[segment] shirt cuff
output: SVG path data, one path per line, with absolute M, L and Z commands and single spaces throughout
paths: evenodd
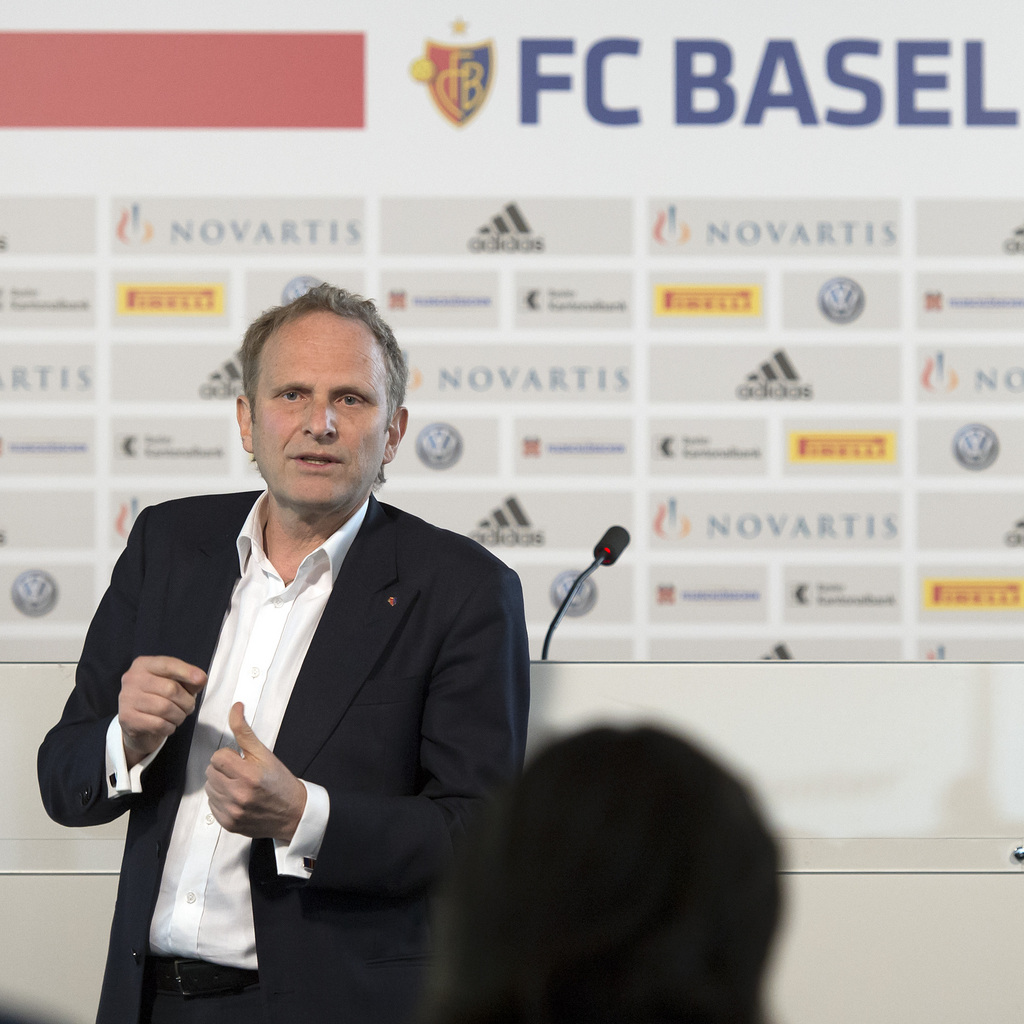
M 278 874 L 302 878 L 310 878 L 326 831 L 330 809 L 329 795 L 325 787 L 299 779 L 306 789 L 307 797 L 304 810 L 291 841 L 274 840 L 275 854 Z
M 115 715 L 109 725 L 106 735 L 106 768 L 107 794 L 110 799 L 129 794 L 142 792 L 141 776 L 143 772 L 155 758 L 162 748 L 163 744 L 131 768 L 128 768 L 119 718 Z

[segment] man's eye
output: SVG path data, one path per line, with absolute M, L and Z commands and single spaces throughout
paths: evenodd
M 298 391 L 290 391 L 283 393 L 282 397 L 289 401 L 294 401 L 298 399 L 299 395 Z
M 358 402 L 357 396 L 353 395 L 345 395 L 342 399 L 343 404 L 350 406 L 356 405 Z

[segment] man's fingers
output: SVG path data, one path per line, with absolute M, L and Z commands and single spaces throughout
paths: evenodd
M 207 679 L 206 673 L 198 667 L 180 659 L 168 656 L 161 656 L 137 660 L 149 663 L 143 666 L 153 675 L 162 677 L 176 681 L 194 696 L 206 685 Z
M 232 707 L 229 714 L 229 723 L 238 746 L 244 756 L 260 756 L 268 750 L 246 722 L 244 716 L 244 705 L 240 702 L 236 702 Z
M 149 686 L 136 686 L 124 685 L 119 703 L 123 710 L 134 709 L 143 714 L 149 714 L 167 718 L 178 724 L 194 711 L 196 706 L 196 697 L 176 681 L 160 677 L 152 677 Z

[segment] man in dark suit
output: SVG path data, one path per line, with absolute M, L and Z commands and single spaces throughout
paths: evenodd
M 141 513 L 87 635 L 74 690 L 39 753 L 40 789 L 49 814 L 65 825 L 93 825 L 131 811 L 98 1018 L 100 1024 L 143 1022 L 401 1022 L 412 1012 L 424 963 L 428 892 L 475 808 L 491 789 L 520 770 L 525 743 L 529 667 L 521 589 L 516 575 L 479 545 L 376 501 L 372 495 L 406 430 L 404 361 L 391 332 L 370 302 L 324 284 L 284 307 L 267 311 L 250 326 L 242 347 L 244 397 L 238 399 L 239 432 L 268 486 L 263 494 L 215 495 L 164 503 Z

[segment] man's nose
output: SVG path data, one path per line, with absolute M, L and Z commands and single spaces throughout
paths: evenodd
M 314 399 L 309 403 L 307 417 L 306 429 L 313 436 L 317 438 L 337 436 L 337 422 L 336 415 L 333 405 L 330 401 L 320 401 Z

